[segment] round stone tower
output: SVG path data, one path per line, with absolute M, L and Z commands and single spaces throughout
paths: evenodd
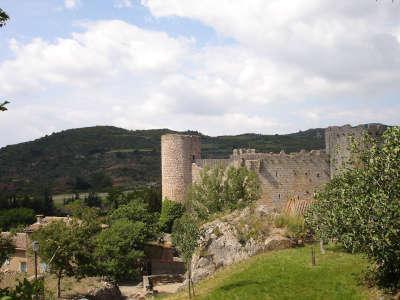
M 168 134 L 161 137 L 161 153 L 162 175 L 162 199 L 169 198 L 167 199 L 179 202 L 183 202 L 184 200 L 189 186 L 192 182 L 192 164 L 195 160 L 200 158 L 200 141 L 198 136 L 175 134 Z

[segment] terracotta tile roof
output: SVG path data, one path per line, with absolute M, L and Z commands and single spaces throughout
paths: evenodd
M 32 224 L 25 228 L 26 233 L 27 232 L 31 232 L 39 230 L 40 228 L 49 224 L 56 221 L 62 221 L 66 223 L 68 223 L 72 220 L 71 219 L 70 217 L 63 217 L 47 216 L 49 217 L 44 217 Z
M 26 250 L 27 248 L 27 234 L 25 233 L 16 233 L 15 235 L 11 235 L 11 233 L 9 232 L 1 232 L 1 236 L 4 237 L 8 237 L 12 236 L 12 240 L 17 250 Z

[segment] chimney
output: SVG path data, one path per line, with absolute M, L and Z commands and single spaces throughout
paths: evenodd
M 36 215 L 36 222 L 40 224 L 42 223 L 44 216 L 45 215 L 38 214 L 40 215 Z

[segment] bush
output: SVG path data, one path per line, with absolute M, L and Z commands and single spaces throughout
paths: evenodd
M 306 217 L 307 224 L 314 230 L 317 237 L 324 239 L 337 239 L 348 250 L 354 252 L 363 252 L 375 261 L 376 270 L 375 274 L 378 283 L 386 287 L 394 289 L 400 287 L 400 139 L 400 127 L 392 127 L 385 132 L 380 143 L 368 139 L 364 142 L 369 147 L 358 148 L 357 159 L 361 167 L 357 169 L 349 169 L 336 177 L 320 192 L 316 196 L 316 200 L 309 210 Z
M 183 205 L 180 203 L 166 199 L 162 202 L 162 207 L 160 216 L 159 221 L 159 225 L 160 231 L 170 233 L 172 232 L 172 227 L 174 223 L 175 220 L 180 218 L 183 214 L 185 210 Z
M 14 208 L 10 209 L 4 210 L 0 212 L 0 227 L 3 231 L 7 231 L 15 227 L 28 225 L 33 223 L 35 220 L 35 214 L 34 210 L 27 208 Z
M 193 184 L 188 194 L 187 201 L 188 210 L 193 210 L 202 221 L 217 213 L 244 207 L 259 199 L 261 192 L 259 180 L 256 174 L 244 167 L 237 168 L 233 167 L 226 168 L 222 167 L 205 168 L 200 175 L 200 181 Z
M 303 239 L 307 236 L 307 231 L 304 218 L 301 216 L 284 214 L 280 214 L 275 217 L 274 221 L 275 227 L 280 228 L 286 228 L 286 233 L 289 238 L 296 239 Z

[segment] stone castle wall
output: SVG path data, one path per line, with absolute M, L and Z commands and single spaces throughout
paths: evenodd
M 329 181 L 330 176 L 329 171 L 329 157 L 325 151 L 318 150 L 314 150 L 310 152 L 302 151 L 298 153 L 288 154 L 282 152 L 278 154 L 268 153 L 257 153 L 252 149 L 235 149 L 230 159 L 225 160 L 225 165 L 240 166 L 245 166 L 257 173 L 261 183 L 262 195 L 259 203 L 261 203 L 280 210 L 287 201 L 291 200 L 300 201 L 308 201 L 312 199 L 314 193 L 320 186 Z M 196 164 L 196 173 L 199 173 L 203 167 L 216 165 L 212 160 L 202 160 L 202 166 Z
M 361 125 L 353 127 L 349 125 L 342 126 L 340 127 L 336 126 L 328 127 L 325 131 L 325 135 L 326 151 L 330 158 L 330 170 L 331 178 L 340 173 L 340 171 L 344 169 L 351 159 L 351 145 L 354 140 L 361 140 L 364 134 L 367 133 L 374 138 L 376 138 L 383 134 L 383 133 L 386 128 L 385 126 L 371 124 L 366 127 Z
M 261 182 L 262 192 L 261 202 L 280 211 L 288 203 L 309 203 L 313 198 L 315 191 L 343 169 L 343 165 L 350 159 L 350 149 L 351 137 L 359 140 L 366 131 L 374 137 L 380 136 L 386 127 L 377 125 L 351 127 L 349 124 L 341 127 L 330 127 L 325 130 L 326 149 L 307 152 L 303 150 L 297 153 L 287 154 L 282 151 L 278 154 L 272 153 L 258 153 L 253 149 L 234 149 L 232 155 L 226 159 L 200 159 L 200 142 L 198 137 L 193 136 L 170 134 L 162 137 L 162 194 L 164 198 L 182 202 L 191 183 L 199 180 L 201 171 L 205 167 L 224 166 L 244 166 L 255 171 L 258 175 Z
M 162 195 L 163 199 L 167 198 L 174 201 L 183 202 L 188 188 L 192 182 L 192 164 L 196 159 L 200 159 L 200 144 L 199 137 L 195 136 L 174 134 L 163 135 L 161 139 L 161 147 Z

